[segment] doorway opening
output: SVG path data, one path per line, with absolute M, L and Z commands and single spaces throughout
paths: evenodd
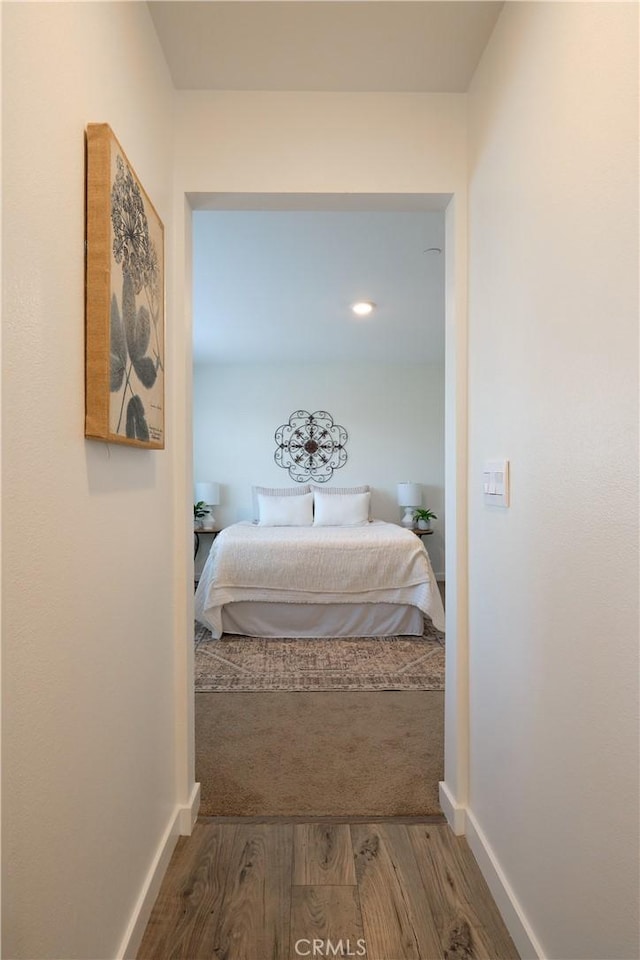
M 397 482 L 411 480 L 421 487 L 424 505 L 436 513 L 433 532 L 423 538 L 439 581 L 456 568 L 456 517 L 449 536 L 449 506 L 456 503 L 456 447 L 451 430 L 452 399 L 456 397 L 455 364 L 447 363 L 445 331 L 451 309 L 451 281 L 444 268 L 451 225 L 447 225 L 448 196 L 241 196 L 199 197 L 193 219 L 194 311 L 194 481 L 217 483 L 221 503 L 215 505 L 216 527 L 255 520 L 251 489 L 256 486 L 295 486 L 290 474 L 273 460 L 276 427 L 301 406 L 328 411 L 348 431 L 347 460 L 331 478 L 331 485 L 354 491 L 369 485 L 371 513 L 398 526 L 403 512 L 397 500 Z M 201 633 L 196 656 L 196 777 L 203 785 L 204 813 L 235 815 L 418 814 L 418 808 L 398 807 L 396 797 L 413 793 L 424 814 L 425 797 L 414 790 L 425 785 L 427 753 L 432 761 L 431 802 L 438 808 L 438 782 L 444 779 L 444 693 L 416 680 L 413 688 L 392 680 L 387 689 L 334 690 L 305 688 L 304 676 L 292 689 L 260 690 L 246 675 L 270 671 L 273 649 L 252 649 L 250 666 L 241 647 L 214 650 Z M 384 808 L 371 808 L 371 788 L 382 779 L 400 779 L 390 772 L 381 745 L 388 747 L 388 758 L 407 753 L 411 717 L 422 761 L 415 763 L 415 783 L 392 798 L 378 797 Z M 401 326 L 401 307 L 389 308 L 396 253 L 400 262 L 436 282 L 423 302 L 410 291 L 407 275 L 394 276 L 406 301 L 412 297 L 414 330 Z M 353 771 L 351 809 L 314 808 L 321 779 L 335 776 L 337 756 Z M 373 318 L 387 329 L 386 353 L 375 355 L 377 337 L 345 315 L 351 299 L 377 299 L 387 314 Z M 209 359 L 201 362 L 200 297 L 211 297 L 208 276 L 218 293 L 218 308 L 230 319 L 217 325 Z M 329 264 L 339 235 L 351 230 L 369 271 L 358 272 L 343 255 L 339 273 L 340 309 L 336 310 L 335 271 Z M 291 769 L 298 769 L 304 796 L 283 769 L 283 743 L 294 744 Z M 203 532 L 195 563 L 197 577 L 217 532 Z M 256 789 L 256 764 L 259 759 L 275 805 L 267 811 L 264 789 Z M 221 777 L 220 755 L 198 749 L 205 742 L 229 751 L 228 773 Z M 226 695 L 206 686 L 212 663 L 218 678 L 226 673 Z M 284 337 L 278 337 L 266 302 L 283 312 Z M 275 251 L 289 263 L 289 273 L 267 272 Z M 214 217 L 220 246 L 207 247 L 208 213 Z M 241 287 L 229 268 L 233 257 L 241 264 L 244 280 Z M 232 297 L 242 300 L 241 322 L 232 323 Z M 290 636 L 277 654 L 285 662 L 295 643 Z M 215 803 L 210 807 L 206 765 L 216 772 L 210 783 Z M 428 318 L 432 324 L 427 337 L 432 354 L 421 354 Z M 296 314 L 285 306 L 288 291 L 299 304 Z M 320 656 L 311 639 L 306 642 L 307 659 Z M 455 616 L 453 638 L 447 637 L 447 659 L 455 652 Z M 367 653 L 374 663 L 379 657 L 374 640 Z M 378 754 L 375 764 L 367 763 L 366 748 Z M 402 220 L 411 239 L 399 239 Z M 309 276 L 316 282 L 305 299 Z M 456 689 L 446 697 L 455 707 Z M 303 254 L 304 236 L 313 239 Z M 300 354 L 300 342 L 311 357 Z M 410 651 L 405 677 L 412 666 Z

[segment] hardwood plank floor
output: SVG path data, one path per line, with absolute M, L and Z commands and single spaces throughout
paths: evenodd
M 416 860 L 405 826 L 390 824 L 362 824 L 352 827 L 356 871 L 364 925 L 367 931 L 366 939 L 369 960 L 418 960 L 439 956 L 440 944 L 432 912 L 425 898 Z
M 506 960 L 513 956 L 513 944 L 496 909 L 485 880 L 465 840 L 455 836 L 450 830 L 434 830 L 428 825 L 414 825 L 407 828 L 425 888 L 432 899 L 432 908 L 436 916 L 441 942 L 450 955 L 457 956 L 453 951 L 456 944 L 471 942 L 474 951 L 473 955 L 484 960 Z
M 146 929 L 140 955 L 163 960 L 180 957 L 196 959 L 215 956 L 212 949 L 227 887 L 231 850 L 236 830 L 212 825 L 206 826 L 197 823 L 190 838 L 180 838 Z
M 231 960 L 277 960 L 288 956 L 291 907 L 292 848 L 292 825 L 257 825 L 237 826 L 227 885 L 227 890 L 218 927 L 219 937 L 214 956 Z
M 339 886 L 356 884 L 355 868 L 351 844 L 351 836 L 348 824 L 340 824 L 313 822 L 294 826 L 294 868 L 293 881 L 294 885 L 330 884 Z
M 464 838 L 455 838 L 446 824 L 431 821 L 352 823 L 324 821 L 218 822 L 209 819 L 197 822 L 192 837 L 179 840 L 138 953 L 138 960 L 298 960 L 302 957 L 359 957 L 365 960 L 517 960 L 518 955 Z
M 341 940 L 344 947 L 342 953 L 348 955 L 347 942 L 354 956 L 360 943 L 360 951 L 356 954 L 363 960 L 368 960 L 357 886 L 347 886 L 308 885 L 310 886 L 293 886 L 291 922 L 291 946 L 289 956 L 296 957 L 296 944 L 298 944 L 298 956 L 302 956 L 308 948 L 306 941 L 329 941 L 336 946 Z

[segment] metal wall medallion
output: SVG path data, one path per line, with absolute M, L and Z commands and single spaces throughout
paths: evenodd
M 347 453 L 344 447 L 348 439 L 347 432 L 344 427 L 334 423 L 333 418 L 325 411 L 317 411 L 311 414 L 304 410 L 298 410 L 291 415 L 288 422 L 278 427 L 275 433 L 277 447 L 274 456 L 277 465 L 288 470 L 290 477 L 297 482 L 305 482 L 311 479 L 319 483 L 327 482 L 332 476 L 334 470 L 343 466 L 347 460 Z

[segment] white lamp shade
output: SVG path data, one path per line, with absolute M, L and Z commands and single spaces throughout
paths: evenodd
M 422 502 L 422 494 L 420 485 L 412 482 L 400 482 L 397 486 L 397 494 L 399 506 L 406 507 L 419 507 Z
M 220 501 L 219 482 L 195 482 L 195 502 L 201 501 L 208 505 L 218 505 Z

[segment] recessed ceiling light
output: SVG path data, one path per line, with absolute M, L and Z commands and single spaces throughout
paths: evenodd
M 354 313 L 358 316 L 362 317 L 367 316 L 372 313 L 375 305 L 372 301 L 360 301 L 354 303 L 351 308 Z

